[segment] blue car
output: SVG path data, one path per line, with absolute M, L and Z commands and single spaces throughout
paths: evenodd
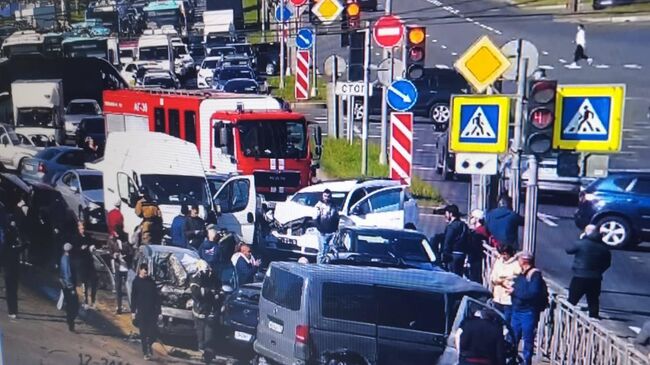
M 592 183 L 580 193 L 578 209 L 574 216 L 575 223 L 581 229 L 590 224 L 598 225 L 603 236 L 603 242 L 612 248 L 620 248 L 635 245 L 641 242 L 650 240 L 650 172 L 629 172 L 612 174 L 605 178 L 598 179 Z
M 86 157 L 84 151 L 80 148 L 60 146 L 43 149 L 32 158 L 26 160 L 20 172 L 21 178 L 26 182 L 31 184 L 36 183 L 45 183 L 51 185 L 56 181 L 58 177 L 66 171 L 73 169 L 83 168 L 86 161 Z

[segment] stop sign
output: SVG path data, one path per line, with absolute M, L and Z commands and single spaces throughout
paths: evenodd
M 380 47 L 387 48 L 393 48 L 399 44 L 404 34 L 404 25 L 399 17 L 390 15 L 391 16 L 383 16 L 376 21 L 373 30 L 373 37 L 375 41 Z
M 296 7 L 298 7 L 302 6 L 306 4 L 307 0 L 290 0 L 291 4 Z

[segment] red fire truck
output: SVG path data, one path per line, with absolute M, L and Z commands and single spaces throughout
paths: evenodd
M 284 110 L 281 102 L 270 96 L 203 92 L 124 89 L 104 91 L 104 108 L 107 134 L 114 131 L 145 130 L 165 133 L 196 144 L 206 171 L 220 174 L 237 173 L 255 176 L 257 191 L 273 201 L 310 184 L 316 170 L 322 149 L 320 127 L 313 128 L 315 151 L 310 145 L 309 124 L 302 115 Z

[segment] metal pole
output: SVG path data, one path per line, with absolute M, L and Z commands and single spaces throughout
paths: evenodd
M 262 30 L 261 28 L 263 42 L 266 42 L 266 34 L 267 18 L 268 14 L 267 3 L 268 0 L 261 0 L 262 2 Z
M 512 147 L 513 158 L 512 161 L 511 188 L 510 192 L 512 201 L 513 210 L 518 213 L 520 212 L 520 191 L 521 185 L 520 166 L 522 143 L 522 128 L 524 121 L 524 97 L 526 85 L 527 65 L 527 60 L 522 57 L 522 40 L 518 38 L 517 67 L 517 93 L 516 98 L 514 132 Z
M 311 97 L 316 97 L 317 95 L 317 49 L 316 44 L 317 36 L 316 27 L 314 27 L 314 34 L 312 48 L 312 55 L 313 61 L 312 63 L 313 67 L 312 84 L 311 93 Z
M 331 115 L 330 122 L 333 123 L 332 128 L 328 128 L 329 130 L 333 129 L 334 133 L 334 138 L 339 139 L 339 123 L 338 118 L 339 114 L 338 105 L 338 97 L 336 94 L 336 86 L 338 74 L 338 64 L 336 56 L 331 56 L 334 60 L 332 70 L 332 76 L 331 83 L 332 81 L 331 93 L 333 109 Z
M 280 62 L 280 73 L 279 88 L 284 90 L 285 84 L 285 48 L 286 44 L 285 39 L 285 23 L 284 14 L 283 10 L 285 6 L 285 0 L 281 0 L 280 4 L 282 17 L 281 18 L 281 30 L 280 35 L 281 39 Z
M 386 99 L 387 95 L 387 88 L 384 84 L 382 88 L 381 115 L 381 134 L 380 147 L 379 164 L 384 166 L 387 162 L 387 158 L 388 140 L 387 136 L 388 126 L 388 108 Z M 383 50 L 383 57 L 385 60 L 388 56 L 390 60 L 390 80 L 392 83 L 394 70 L 393 63 L 393 49 L 389 50 L 385 48 Z M 390 15 L 392 12 L 392 0 L 386 0 L 385 5 L 385 15 Z
M 370 23 L 366 20 L 365 28 L 364 65 L 364 76 L 363 80 L 364 84 L 363 107 L 362 130 L 362 150 L 361 173 L 365 177 L 368 172 L 368 106 L 369 94 L 370 50 L 371 43 L 370 42 Z
M 349 144 L 353 144 L 354 129 L 353 108 L 355 101 L 355 97 L 353 96 L 348 96 L 347 99 L 348 100 L 347 107 L 347 139 Z
M 529 176 L 526 193 L 525 213 L 524 234 L 524 240 L 523 249 L 535 255 L 536 247 L 537 217 L 538 206 L 537 202 L 538 192 L 538 163 L 537 158 L 533 155 L 528 156 Z

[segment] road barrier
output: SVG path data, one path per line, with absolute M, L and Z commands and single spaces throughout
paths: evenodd
M 567 292 L 563 287 L 547 277 L 545 277 L 549 291 L 549 306 L 540 316 L 536 338 L 536 355 L 551 364 L 572 365 L 650 365 L 650 357 L 634 347 L 634 345 L 619 337 L 613 332 L 603 327 L 599 321 L 591 318 L 567 301 Z M 484 245 L 483 282 L 491 290 L 489 276 L 497 256 L 496 250 L 490 246 Z

